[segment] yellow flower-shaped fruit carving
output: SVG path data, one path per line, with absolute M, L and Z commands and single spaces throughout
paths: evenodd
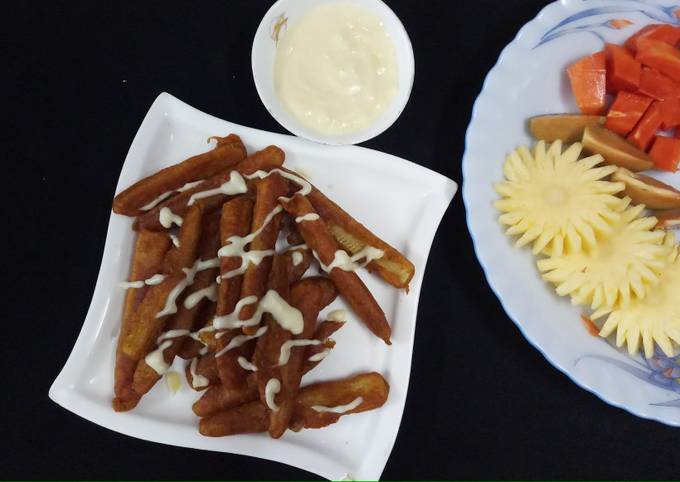
M 538 261 L 537 265 L 546 280 L 555 284 L 558 296 L 571 295 L 573 304 L 590 305 L 593 310 L 599 310 L 599 314 L 608 312 L 616 308 L 628 306 L 633 297 L 644 298 L 652 287 L 658 284 L 662 273 L 668 262 L 669 246 L 664 243 L 665 232 L 654 230 L 657 220 L 653 217 L 642 217 L 644 205 L 629 207 L 630 199 L 625 197 L 620 204 L 620 216 L 607 233 L 597 235 L 597 242 L 578 252 L 549 257 Z
M 638 351 L 641 340 L 644 350 L 645 356 L 650 357 L 654 355 L 654 343 L 655 341 L 667 356 L 674 356 L 674 345 L 680 344 L 680 258 L 673 234 L 668 234 L 665 242 L 670 247 L 669 263 L 662 273 L 658 284 L 642 299 L 632 299 L 627 306 L 615 310 L 609 314 L 599 335 L 606 337 L 616 331 L 616 343 L 620 348 L 625 343 L 630 354 L 634 356 Z
M 498 221 L 508 226 L 507 234 L 518 235 L 517 246 L 533 243 L 533 252 L 537 254 L 543 252 L 557 255 L 579 252 L 584 245 L 589 246 L 596 243 L 596 234 L 608 232 L 612 223 L 618 221 L 620 199 L 614 195 L 624 190 L 624 184 L 602 180 L 617 169 L 613 166 L 595 167 L 604 161 L 600 155 L 579 159 L 582 147 L 579 143 L 573 144 L 562 153 L 562 141 L 555 141 L 547 148 L 543 140 L 536 144 L 533 155 L 524 146 L 508 154 L 504 167 L 505 180 L 494 187 L 503 198 L 493 204 L 502 213 Z

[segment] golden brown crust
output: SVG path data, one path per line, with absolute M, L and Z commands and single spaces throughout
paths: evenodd
M 216 385 L 212 386 L 205 391 L 199 400 L 192 405 L 192 409 L 195 414 L 200 417 L 206 417 L 219 412 L 227 410 L 258 399 L 257 389 L 254 384 L 247 384 L 243 387 L 237 388 L 228 388 L 221 385 Z
M 137 182 L 117 195 L 113 202 L 113 211 L 119 214 L 130 216 L 141 215 L 145 213 L 141 208 L 155 199 L 162 194 L 180 188 L 186 184 L 207 178 L 236 164 L 245 158 L 247 152 L 239 136 L 232 134 L 224 138 L 218 138 L 218 143 L 215 148 L 207 152 L 192 157 L 180 163 L 161 170 Z
M 391 344 L 390 340 L 391 330 L 384 313 L 371 293 L 355 272 L 335 268 L 328 274 L 340 293 L 360 319 L 369 329 L 386 343 Z M 336 252 L 339 248 L 334 238 L 330 233 L 324 219 L 320 217 L 317 221 L 300 223 L 298 228 L 306 243 L 317 254 L 324 265 L 329 265 L 333 260 Z M 302 216 L 316 212 L 308 199 L 301 196 L 295 196 L 291 201 L 285 204 L 285 209 L 294 217 Z

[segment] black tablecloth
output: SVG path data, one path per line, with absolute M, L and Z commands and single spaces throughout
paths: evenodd
M 250 65 L 251 39 L 270 1 L 224 0 L 217 2 L 14 2 L 5 6 L 3 16 L 3 150 L 4 232 L 1 236 L 5 286 L 1 332 L 4 362 L 0 418 L 0 477 L 72 478 L 265 479 L 311 478 L 311 473 L 261 460 L 150 443 L 108 431 L 65 410 L 49 400 L 46 392 L 69 354 L 86 313 L 97 276 L 114 189 L 128 147 L 153 99 L 166 90 L 198 109 L 237 123 L 284 133 L 263 107 L 254 88 Z M 441 224 L 430 255 L 421 297 L 409 394 L 398 438 L 383 475 L 385 479 L 443 478 L 677 478 L 679 431 L 611 407 L 577 386 L 552 366 L 524 340 L 488 287 L 472 250 L 461 197 L 457 195 Z M 405 1 L 387 1 L 405 25 L 415 48 L 416 76 L 412 97 L 400 119 L 385 133 L 364 145 L 409 159 L 461 182 L 461 161 L 472 105 L 486 74 L 517 30 L 543 7 L 543 1 Z

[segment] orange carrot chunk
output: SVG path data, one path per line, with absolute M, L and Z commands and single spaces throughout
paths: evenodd
M 654 69 L 642 66 L 642 68 L 638 93 L 652 97 L 658 100 L 663 100 L 671 98 L 680 98 L 680 83 L 678 83 Z
M 680 139 L 667 137 L 657 136 L 653 146 L 650 152 L 650 156 L 653 158 L 656 168 L 667 171 L 674 172 L 678 171 L 678 165 L 680 162 Z
M 674 129 L 680 125 L 680 99 L 668 99 L 663 101 L 659 102 L 659 107 L 661 111 L 662 121 L 661 129 Z
M 633 129 L 643 116 L 651 104 L 654 99 L 620 90 L 607 115 L 605 125 L 606 128 L 613 131 L 622 136 L 626 136 Z
M 647 110 L 632 132 L 626 137 L 626 139 L 641 149 L 646 151 L 654 138 L 655 134 L 662 124 L 662 117 L 658 102 L 654 102 Z
M 636 59 L 643 64 L 656 69 L 667 76 L 676 81 L 680 81 L 680 50 L 669 44 L 656 40 L 643 38 L 638 41 L 638 49 Z
M 641 69 L 641 65 L 628 50 L 618 45 L 612 44 L 606 44 L 605 50 L 606 56 L 607 84 L 607 91 L 614 93 L 624 90 L 633 92 L 638 89 L 640 81 Z
M 652 25 L 648 25 L 629 38 L 625 43 L 625 47 L 632 52 L 636 53 L 638 49 L 638 42 L 642 39 L 651 39 L 656 40 L 675 46 L 680 40 L 680 28 L 666 24 L 656 24 Z
M 567 71 L 573 93 L 580 111 L 585 114 L 603 114 L 605 110 L 606 80 L 606 60 L 604 50 L 595 54 L 583 58 L 568 67 Z

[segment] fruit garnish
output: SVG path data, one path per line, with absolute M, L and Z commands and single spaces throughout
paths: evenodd
M 620 216 L 620 199 L 614 196 L 626 186 L 602 180 L 617 170 L 614 166 L 595 167 L 603 162 L 602 156 L 595 155 L 580 160 L 581 144 L 574 143 L 562 153 L 562 141 L 554 141 L 547 150 L 544 140 L 536 144 L 533 155 L 526 147 L 520 147 L 508 155 L 504 167 L 505 181 L 494 186 L 502 198 L 493 204 L 502 213 L 498 220 L 508 226 L 507 233 L 512 236 L 519 235 L 516 246 L 523 246 L 533 242 L 533 253 L 547 252 L 557 255 L 579 252 L 584 245 L 593 245 L 596 241 L 596 233 L 607 233 L 612 224 L 617 222 Z

